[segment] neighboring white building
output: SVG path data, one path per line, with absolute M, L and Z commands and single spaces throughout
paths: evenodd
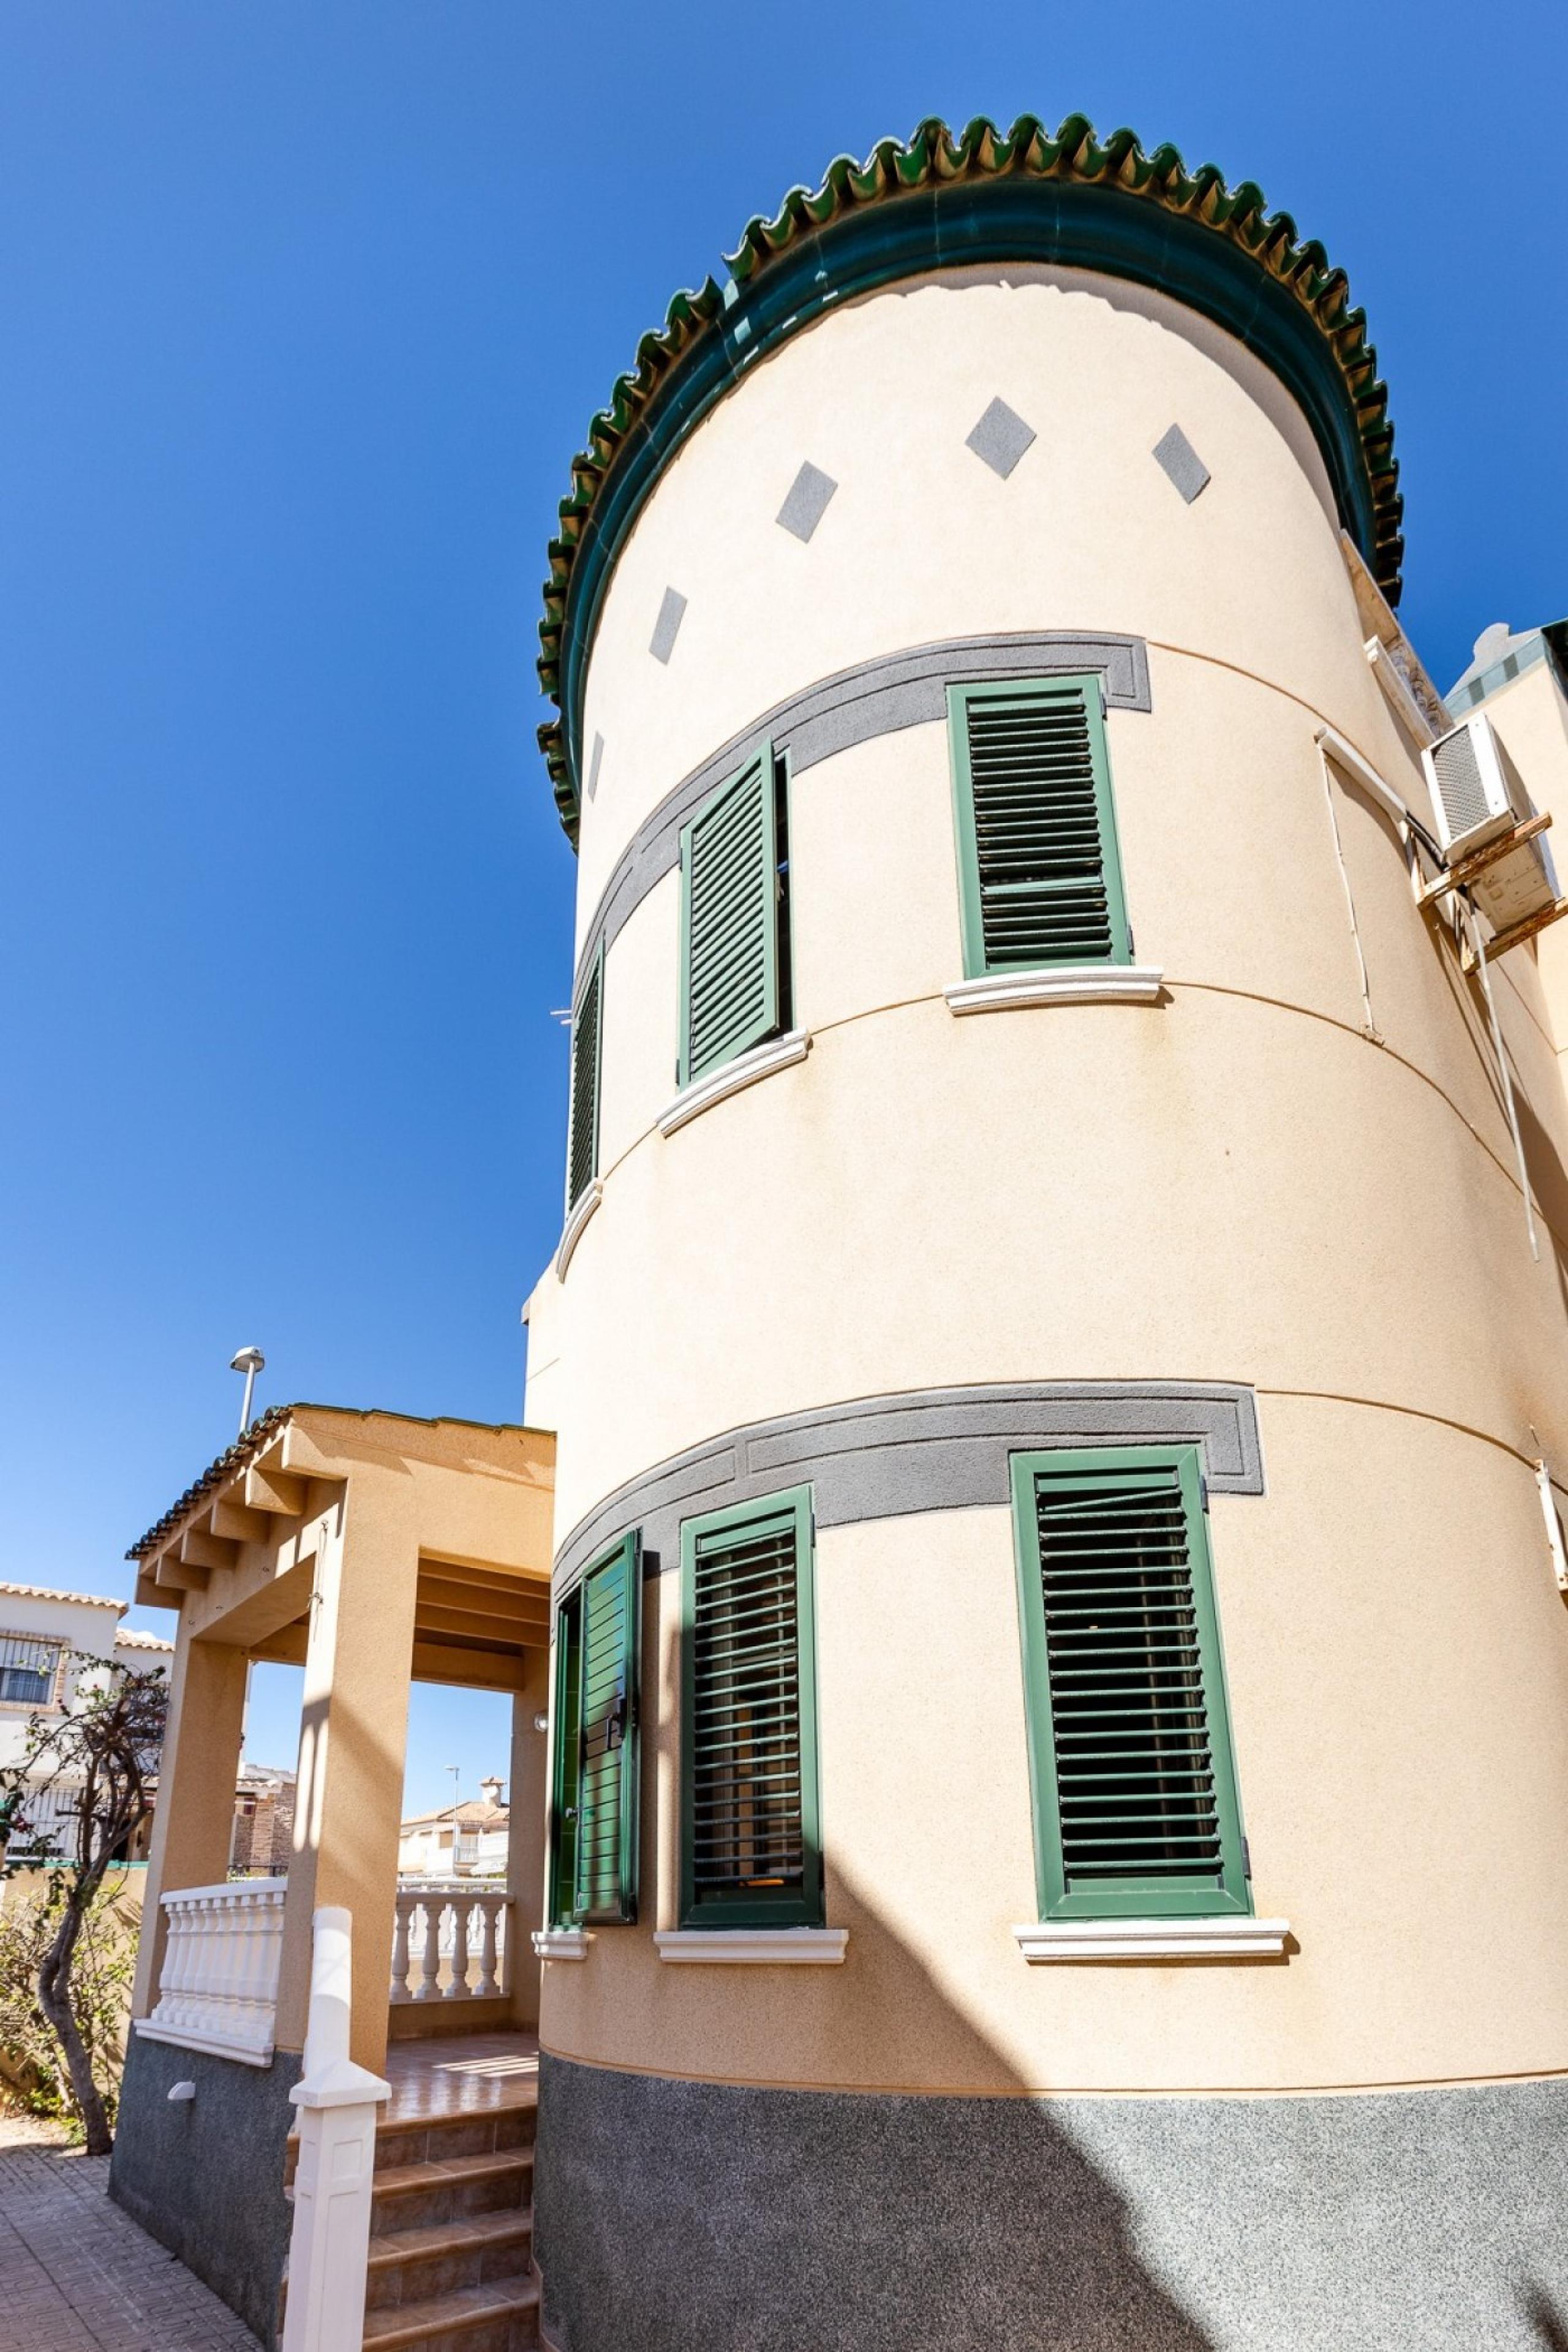
M 502 1876 L 506 1872 L 510 1812 L 501 1797 L 503 1783 L 498 1777 L 480 1781 L 484 1798 L 405 1820 L 400 1828 L 398 1871 L 400 1877 Z
M 69 1707 L 84 1673 L 83 1656 L 142 1671 L 158 1659 L 172 1656 L 174 1644 L 161 1638 L 121 1624 L 129 1604 L 124 1601 L 0 1580 L 0 1768 L 14 1763 L 24 1752 L 34 1717 L 63 1714 Z M 47 1814 L 34 1813 L 34 1829 L 43 1832 L 57 1820 L 63 1790 L 56 1789 L 47 1801 Z

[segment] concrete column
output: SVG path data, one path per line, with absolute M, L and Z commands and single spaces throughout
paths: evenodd
M 169 1711 L 160 1765 L 132 2006 L 133 2016 L 146 2016 L 155 2005 L 164 1942 L 162 1895 L 184 1887 L 222 1883 L 227 1873 L 233 1831 L 235 1795 L 243 1738 L 247 1660 L 243 1648 L 192 1637 L 182 1628 L 174 1665 Z
M 352 2055 L 355 2063 L 379 2074 L 384 2061 L 418 1558 L 412 1499 L 392 1483 L 369 1479 L 350 1484 L 341 1529 L 318 1553 L 306 1662 L 293 1853 L 290 1861 L 277 2023 L 279 2047 L 303 2047 L 310 1983 L 312 1914 L 321 1906 L 342 1906 L 353 1915 Z
M 549 1651 L 529 1651 L 524 1683 L 512 1700 L 508 1863 L 508 1890 L 511 1905 L 510 1922 L 510 1985 L 512 2023 L 533 2032 L 538 2030 L 542 1966 L 531 1947 L 531 1934 L 545 1924 L 549 1800 L 547 1775 L 547 1734 L 534 1728 L 534 1717 L 547 1714 L 549 1695 Z

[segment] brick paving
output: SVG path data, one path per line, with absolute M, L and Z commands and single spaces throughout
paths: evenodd
M 108 2158 L 89 2158 L 68 2148 L 53 2126 L 0 2114 L 0 2352 L 257 2352 L 257 2338 L 209 2290 L 107 2198 Z

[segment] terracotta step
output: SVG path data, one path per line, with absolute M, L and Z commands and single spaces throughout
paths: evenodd
M 528 2273 L 532 2226 L 531 2208 L 506 2209 L 416 2228 L 394 2231 L 371 2237 L 368 2254 L 367 2310 L 374 2312 L 413 2305 L 468 2287 L 509 2285 Z
M 485 2114 L 402 2119 L 378 2124 L 374 2161 L 377 2171 L 387 2168 L 532 2145 L 536 2115 L 532 2109 L 518 2106 Z
M 373 2234 L 456 2221 L 463 2217 L 526 2206 L 531 2194 L 533 2158 L 531 2148 L 518 2148 L 388 2167 L 378 2171 L 373 2177 Z
M 366 2352 L 516 2352 L 536 2343 L 537 2289 L 531 2280 L 466 2288 L 416 2305 L 380 2310 L 367 2315 L 363 2342 Z

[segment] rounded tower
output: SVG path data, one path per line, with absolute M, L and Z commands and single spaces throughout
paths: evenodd
M 570 1171 L 563 1242 L 531 1303 L 530 1418 L 559 1432 L 552 1928 L 544 1937 L 538 2237 L 551 2332 L 573 2352 L 642 2347 L 1539 2345 L 1568 2284 L 1553 2218 L 1568 2188 L 1568 1648 L 1535 1463 L 1568 1463 L 1563 1247 L 1540 1181 L 1532 1256 L 1510 1104 L 1533 1174 L 1568 1146 L 1552 1029 L 1529 951 L 1490 975 L 1509 1079 L 1462 929 L 1416 902 L 1432 872 L 1419 748 L 1446 719 L 1398 628 L 1399 508 L 1383 385 L 1342 276 L 1258 195 L 1079 121 L 922 129 L 749 227 L 727 283 L 679 298 L 594 426 L 552 554 L 543 671 L 561 710 L 545 745 L 579 866 Z

